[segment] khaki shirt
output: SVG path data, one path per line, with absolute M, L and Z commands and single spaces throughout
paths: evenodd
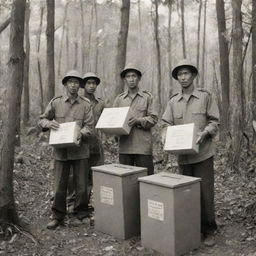
M 71 147 L 67 148 L 54 148 L 54 159 L 63 161 L 70 160 L 84 159 L 89 157 L 89 148 L 87 140 L 87 137 L 89 137 L 93 134 L 94 128 L 94 121 L 92 109 L 89 100 L 83 97 L 78 96 L 72 104 L 68 96 L 59 96 L 52 99 L 46 108 L 45 112 L 41 115 L 38 124 L 44 131 L 49 130 L 46 128 L 49 121 L 55 119 L 58 123 L 62 123 L 76 121 L 79 126 L 80 126 L 83 137 L 82 142 L 80 146 Z
M 89 99 L 92 106 L 93 113 L 94 117 L 94 125 L 95 127 L 103 110 L 105 106 L 105 104 L 103 100 L 101 98 L 94 96 L 94 98 L 93 99 Z M 90 150 L 90 154 L 101 154 L 102 152 L 102 145 L 100 137 L 100 134 L 98 130 L 95 130 L 95 131 L 94 135 L 89 138 L 88 139 Z
M 140 125 L 133 126 L 131 130 L 129 135 L 124 135 L 120 136 L 119 141 L 119 154 L 135 154 L 152 155 L 152 137 L 151 128 L 156 124 L 158 119 L 155 109 L 153 100 L 153 96 L 148 92 L 144 90 L 139 90 L 136 95 L 133 99 L 129 96 L 128 91 L 125 92 L 116 97 L 113 107 L 125 107 L 130 106 L 132 112 L 132 116 L 140 119 Z
M 170 99 L 168 103 L 165 111 L 162 118 L 162 126 L 165 127 L 169 125 L 177 125 L 190 123 L 194 123 L 198 127 L 200 131 L 207 130 L 210 136 L 206 138 L 204 142 L 200 144 L 199 149 L 199 153 L 191 155 L 182 155 L 178 156 L 178 160 L 179 164 L 187 164 L 200 162 L 209 158 L 215 154 L 215 148 L 212 139 L 216 134 L 218 130 L 219 118 L 219 113 L 218 108 L 215 102 L 212 98 L 209 92 L 203 89 L 199 88 L 195 88 L 193 92 L 187 100 L 183 97 L 182 92 L 176 94 Z

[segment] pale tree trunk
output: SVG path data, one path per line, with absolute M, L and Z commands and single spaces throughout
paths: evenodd
M 228 42 L 225 37 L 226 31 L 226 20 L 225 15 L 224 0 L 216 0 L 216 8 L 218 27 L 219 50 L 220 66 L 219 65 L 220 70 L 221 86 L 221 96 L 222 102 L 220 112 L 221 113 L 220 118 L 221 122 L 220 123 L 220 131 L 221 139 L 225 140 L 227 137 L 227 133 L 229 130 L 229 106 L 230 102 L 229 98 L 230 94 L 230 82 L 229 59 L 229 55 Z
M 171 29 L 172 22 L 171 24 L 172 18 L 172 10 L 173 0 L 169 0 L 168 3 L 168 36 L 168 69 L 170 73 L 172 69 L 172 39 L 171 41 L 172 33 L 172 27 Z M 171 75 L 168 75 L 169 79 L 169 98 L 172 96 L 173 85 L 172 82 L 173 81 Z
M 43 89 L 42 75 L 41 72 L 41 65 L 39 56 L 40 52 L 40 44 L 41 40 L 42 26 L 44 10 L 44 8 L 42 5 L 40 8 L 40 22 L 39 29 L 37 37 L 37 67 L 38 73 L 39 85 L 39 89 L 40 107 L 41 113 L 43 113 L 44 109 Z
M 96 46 L 95 53 L 95 65 L 94 70 L 97 74 L 98 68 L 98 51 L 99 41 L 98 26 L 98 20 L 97 5 L 97 1 L 95 0 L 93 1 L 93 5 L 95 16 L 94 14 L 95 20 L 95 27 L 96 35 L 96 39 L 95 48 Z
M 254 0 L 252 0 L 252 101 L 255 105 L 256 99 L 256 1 Z M 253 113 L 253 117 L 255 121 L 256 119 L 256 108 L 254 112 Z
M 74 46 L 74 58 L 73 69 L 77 70 L 78 68 L 78 25 L 77 23 L 75 27 L 75 31 Z
M 30 54 L 30 43 L 29 30 L 30 10 L 30 3 L 28 2 L 26 3 L 25 20 L 25 54 L 26 52 L 24 67 L 24 79 L 23 98 L 23 123 L 26 127 L 28 125 L 30 113 L 29 109 L 30 105 L 30 101 L 29 84 L 29 74 Z
M 90 19 L 89 35 L 88 36 L 88 57 L 87 66 L 87 70 L 91 70 L 92 69 L 91 60 L 92 56 L 91 51 L 91 41 L 92 35 L 93 19 L 93 6 L 91 6 Z
M 200 62 L 200 43 L 201 27 L 201 20 L 202 4 L 202 0 L 199 0 L 198 18 L 198 22 L 197 37 L 197 64 L 196 62 L 197 68 L 199 68 Z M 196 81 L 198 87 L 199 80 L 199 76 L 197 76 Z
M 0 25 L 0 33 L 4 31 L 8 26 L 10 24 L 11 18 L 10 17 L 8 18 L 1 24 Z
M 66 32 L 66 41 L 65 39 L 66 45 L 66 61 L 67 63 L 70 59 L 70 45 L 69 41 L 70 39 L 69 26 L 69 22 L 67 19 Z M 66 63 L 66 72 L 68 68 L 67 64 Z
M 47 0 L 47 26 L 46 30 L 47 48 L 47 82 L 46 99 L 48 102 L 54 97 L 55 93 L 55 75 L 54 54 L 54 40 L 55 20 L 54 22 L 55 16 L 55 0 Z
M 84 73 L 85 69 L 85 62 L 86 60 L 85 55 L 86 47 L 85 49 L 85 44 L 86 40 L 85 42 L 86 37 L 85 30 L 85 26 L 84 9 L 83 2 L 84 1 L 80 0 L 80 4 L 81 20 L 81 25 L 82 23 L 81 30 L 82 30 L 81 33 L 82 37 L 81 35 L 81 45 L 82 43 L 81 47 L 82 55 L 81 53 L 82 61 L 81 59 L 82 65 L 82 69 Z
M 142 26 L 141 11 L 141 0 L 138 0 L 138 13 L 139 29 L 139 44 L 140 56 L 144 56 L 142 54 Z
M 200 87 L 204 87 L 205 77 L 206 70 L 205 68 L 206 52 L 205 50 L 206 46 L 206 18 L 207 4 L 207 0 L 205 0 L 204 5 L 204 15 L 203 32 L 203 41 L 202 58 L 202 63 L 201 76 L 201 80 Z
M 232 97 L 231 110 L 232 108 L 231 121 L 232 144 L 234 156 L 233 161 L 234 167 L 238 167 L 239 161 L 239 157 L 241 153 L 242 136 L 243 124 L 242 117 L 243 119 L 242 110 L 243 106 L 242 95 L 242 71 L 243 73 L 242 64 L 242 37 L 243 33 L 242 28 L 242 19 L 241 8 L 242 0 L 232 0 L 232 16 L 233 14 L 232 22 L 232 26 L 233 34 L 232 32 L 233 42 L 233 84 Z
M 121 22 L 118 37 L 117 47 L 116 64 L 115 69 L 116 75 L 115 73 L 116 81 L 115 88 L 114 97 L 123 92 L 124 88 L 124 84 L 120 77 L 120 73 L 123 68 L 124 68 L 126 60 L 127 42 L 129 28 L 129 24 L 130 4 L 130 0 L 122 0 L 121 15 Z
M 157 95 L 156 100 L 156 106 L 159 114 L 161 110 L 160 105 L 161 107 L 161 55 L 160 51 L 159 32 L 159 24 L 158 5 L 158 1 L 154 1 L 155 8 L 155 12 L 153 16 L 154 29 L 155 45 L 156 53 L 157 69 L 157 73 L 156 71 L 157 77 L 156 91 Z
M 181 25 L 182 41 L 183 57 L 184 58 L 186 58 L 186 47 L 185 32 L 185 27 L 184 12 L 184 0 L 181 0 Z
M 24 31 L 25 9 L 26 0 L 17 0 L 12 3 L 10 36 L 9 47 L 8 79 L 6 106 L 6 120 L 4 121 L 5 127 L 4 125 L 3 137 L 1 138 L 0 153 L 0 224 L 5 230 L 7 223 L 17 223 L 19 221 L 15 205 L 13 189 L 13 174 L 15 146 L 15 139 L 17 128 L 17 123 L 18 115 L 20 115 L 21 103 L 21 98 L 23 81 L 24 51 L 23 45 L 24 43 Z

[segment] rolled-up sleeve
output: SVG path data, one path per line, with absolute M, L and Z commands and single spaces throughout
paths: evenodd
M 172 108 L 170 100 L 167 104 L 167 106 L 164 113 L 162 117 L 161 123 L 161 127 L 163 127 L 163 128 L 170 125 L 174 125 L 174 122 Z
M 52 100 L 47 106 L 43 114 L 39 116 L 38 126 L 44 131 L 45 131 L 49 130 L 48 126 L 49 122 L 50 121 L 54 119 L 55 113 L 54 108 Z
M 81 132 L 81 133 L 84 138 L 92 136 L 94 133 L 94 118 L 92 108 L 90 105 L 86 110 L 84 114 L 84 121 L 83 126 L 80 132 Z

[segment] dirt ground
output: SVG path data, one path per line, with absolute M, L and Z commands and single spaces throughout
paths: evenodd
M 15 198 L 19 215 L 21 219 L 30 225 L 27 231 L 17 226 L 10 226 L 8 239 L 0 240 L 0 255 L 27 256 L 58 256 L 87 255 L 104 255 L 108 256 L 117 255 L 162 255 L 152 250 L 141 246 L 140 236 L 123 241 L 102 233 L 95 231 L 93 216 L 84 223 L 76 227 L 72 226 L 72 217 L 66 219 L 65 224 L 52 231 L 45 228 L 51 215 L 52 181 L 53 163 L 51 159 L 51 149 L 47 144 L 47 139 L 42 136 L 32 136 L 22 138 L 22 147 L 17 148 L 15 160 L 14 179 Z M 230 256 L 234 255 L 247 256 L 256 256 L 256 171 L 253 153 L 243 152 L 245 156 L 240 171 L 235 171 L 228 167 L 228 155 L 226 145 L 218 145 L 218 150 L 215 160 L 216 217 L 218 224 L 218 230 L 215 236 L 216 244 L 210 248 L 203 244 L 196 250 L 185 255 L 203 255 Z M 156 171 L 173 171 L 177 168 L 175 162 L 163 155 L 160 143 L 155 143 L 154 159 L 156 163 Z M 106 163 L 117 162 L 117 151 L 115 141 L 108 139 L 104 142 Z

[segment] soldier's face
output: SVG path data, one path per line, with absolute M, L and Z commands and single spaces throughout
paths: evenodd
M 195 76 L 191 71 L 189 68 L 183 68 L 179 69 L 179 70 L 177 74 L 178 81 L 182 87 L 183 88 L 188 88 L 192 83 L 193 85 L 193 81 L 195 77 Z
M 76 78 L 69 78 L 66 83 L 66 87 L 69 94 L 70 93 L 72 95 L 77 94 L 80 87 L 80 81 Z
M 132 71 L 128 72 L 125 75 L 124 79 L 125 83 L 128 87 L 128 88 L 133 89 L 137 87 L 138 87 L 138 86 L 140 79 L 140 78 L 136 72 Z
M 85 87 L 84 87 L 86 92 L 89 94 L 93 94 L 96 90 L 97 86 L 96 80 L 94 79 L 88 79 L 86 82 Z

